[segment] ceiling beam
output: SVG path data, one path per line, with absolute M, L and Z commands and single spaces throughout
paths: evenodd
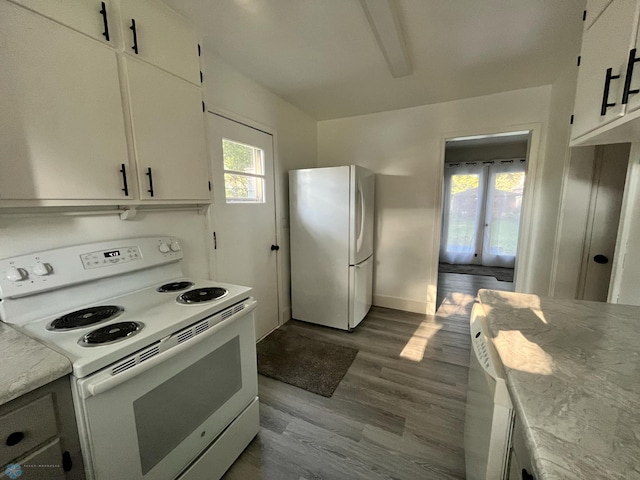
M 396 0 L 360 0 L 363 9 L 382 53 L 394 78 L 406 76 L 412 74 L 412 68 L 407 49 L 399 17 Z

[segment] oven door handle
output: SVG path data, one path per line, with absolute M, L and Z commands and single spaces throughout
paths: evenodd
M 144 372 L 149 370 L 166 361 L 210 337 L 237 319 L 238 315 L 234 315 L 222 321 L 188 341 L 182 343 L 162 352 L 148 360 L 129 369 L 121 373 L 102 379 L 96 379 L 94 383 L 90 380 L 82 387 L 82 397 L 87 398 L 91 396 L 96 396 L 109 390 Z M 245 308 L 240 312 L 243 316 L 255 309 L 257 303 L 254 299 L 245 300 Z

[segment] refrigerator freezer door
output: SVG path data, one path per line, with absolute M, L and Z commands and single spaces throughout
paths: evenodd
M 292 316 L 296 319 L 347 330 L 349 315 L 349 216 L 350 166 L 297 170 L 289 171 L 290 201 L 290 233 Z
M 356 265 L 362 262 L 373 254 L 374 216 L 374 206 L 375 174 L 367 169 L 353 164 L 350 168 L 350 181 L 351 185 L 350 194 L 350 220 L 349 261 L 350 265 Z
M 373 256 L 371 256 L 363 262 L 357 265 L 349 267 L 350 292 L 349 303 L 349 328 L 352 329 L 356 327 L 368 313 L 372 303 Z

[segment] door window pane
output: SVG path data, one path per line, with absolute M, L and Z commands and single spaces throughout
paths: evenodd
M 264 203 L 264 183 L 265 179 L 264 158 L 264 151 L 258 148 L 226 139 L 223 140 L 224 179 L 226 203 Z
M 495 180 L 493 186 L 493 200 L 490 206 L 490 217 L 488 222 L 491 226 L 490 237 L 489 253 L 493 255 L 515 256 L 517 249 L 518 233 L 525 176 L 525 172 L 513 172 L 509 173 L 499 173 L 495 175 Z
M 475 228 L 478 209 L 479 181 L 479 175 L 468 174 L 462 175 L 452 175 L 451 182 L 448 235 L 446 249 L 449 252 L 462 253 L 470 253 L 474 252 L 475 246 Z

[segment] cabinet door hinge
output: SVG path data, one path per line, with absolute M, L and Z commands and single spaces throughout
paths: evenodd
M 198 46 L 198 56 L 201 56 L 201 47 L 199 43 Z
M 574 115 L 572 114 L 570 118 L 570 124 L 572 125 L 574 122 Z
M 200 82 L 203 83 L 203 73 L 204 72 L 200 71 Z
M 578 56 L 577 59 L 577 66 L 579 67 L 581 63 L 581 56 Z
M 217 248 L 217 241 L 216 232 L 213 232 L 213 236 L 214 250 L 218 249 Z
M 585 21 L 586 21 L 587 11 L 588 10 L 583 10 L 582 20 Z
M 205 103 L 206 102 L 202 101 L 202 111 L 205 112 L 206 110 Z
M 211 191 L 212 191 L 212 185 L 210 180 L 208 183 L 208 190 Z

